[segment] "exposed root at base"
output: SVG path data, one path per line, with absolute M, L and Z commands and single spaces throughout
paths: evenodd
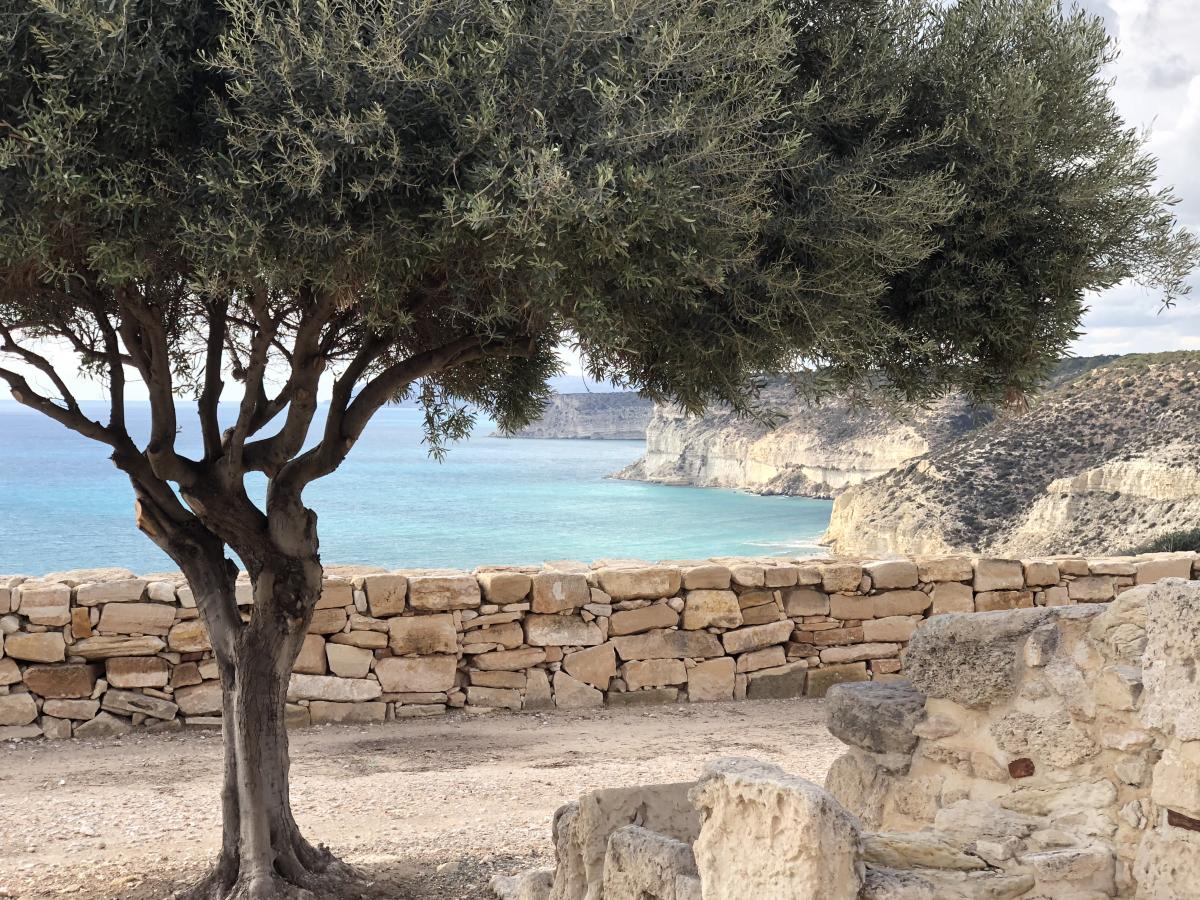
M 340 890 L 365 879 L 354 868 L 339 860 L 324 847 L 313 848 L 305 843 L 301 852 L 286 854 L 287 865 L 265 874 L 261 872 L 242 871 L 236 861 L 223 856 L 201 881 L 189 888 L 172 895 L 172 900 L 321 900 L 337 896 Z M 309 865 L 302 865 L 298 860 L 304 855 Z M 279 872 L 284 867 L 288 873 Z

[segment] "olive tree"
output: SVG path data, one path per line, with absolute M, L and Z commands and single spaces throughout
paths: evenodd
M 317 515 L 304 504 L 305 487 L 339 468 L 379 408 L 402 398 L 420 403 L 432 452 L 467 433 L 477 410 L 514 429 L 540 413 L 563 346 L 574 347 L 593 374 L 698 411 L 712 401 L 752 410 L 756 375 L 805 369 L 822 391 L 869 384 L 920 399 L 959 385 L 982 396 L 1023 389 L 1066 347 L 1087 291 L 1130 276 L 1178 293 L 1196 252 L 1152 184 L 1153 162 L 1113 112 L 1100 71 L 1110 50 L 1096 22 L 1035 0 L 938 4 L 892 0 L 136 0 L 0 0 L 0 374 L 17 400 L 104 446 L 132 486 L 138 527 L 177 563 L 192 588 L 221 672 L 225 745 L 223 850 L 193 897 L 275 898 L 306 889 L 330 897 L 350 870 L 302 837 L 290 810 L 284 706 L 289 676 L 322 588 Z M 89 418 L 59 365 L 65 351 L 108 391 L 107 417 Z M 149 392 L 151 434 L 140 442 L 125 424 L 126 392 L 133 381 Z M 253 612 L 244 620 L 233 597 L 239 562 L 253 583 Z M 1074 103 L 1069 137 L 1057 133 L 1056 95 Z M 266 478 L 265 504 L 252 502 L 246 479 Z M 188 456 L 176 440 L 192 427 L 202 450 Z

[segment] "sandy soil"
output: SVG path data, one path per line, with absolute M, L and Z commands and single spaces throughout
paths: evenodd
M 841 747 L 822 726 L 819 701 L 790 700 L 540 714 L 453 714 L 439 719 L 305 730 L 292 734 L 292 793 L 297 819 L 310 840 L 323 842 L 374 880 L 352 896 L 379 898 L 484 898 L 491 875 L 552 864 L 549 821 L 557 806 L 595 788 L 692 779 L 706 760 L 728 755 L 752 755 L 819 782 Z M 0 898 L 76 897 L 145 900 L 166 897 L 203 873 L 219 842 L 220 735 L 211 731 L 165 735 L 134 735 L 107 741 L 33 742 L 0 745 Z

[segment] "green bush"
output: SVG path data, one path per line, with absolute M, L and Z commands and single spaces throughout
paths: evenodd
M 1200 527 L 1167 533 L 1139 546 L 1128 552 L 1132 554 L 1137 554 L 1157 552 L 1200 551 Z

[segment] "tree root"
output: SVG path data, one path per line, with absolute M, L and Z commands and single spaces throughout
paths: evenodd
M 196 884 L 171 896 L 174 900 L 322 900 L 339 896 L 339 891 L 364 878 L 361 873 L 337 858 L 324 846 L 314 848 L 302 839 L 291 846 L 276 849 L 275 865 L 270 868 L 241 867 L 237 858 L 223 854 L 209 872 Z

